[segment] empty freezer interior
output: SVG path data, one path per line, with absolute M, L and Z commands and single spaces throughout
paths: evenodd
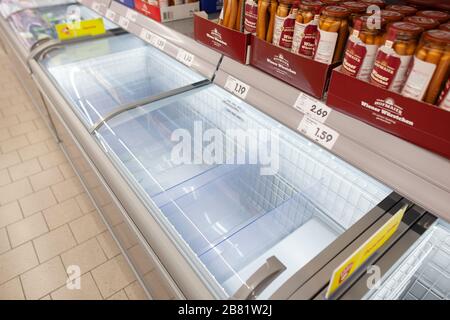
M 205 78 L 191 70 L 186 66 L 132 35 L 128 34 L 99 39 L 73 45 L 69 45 L 49 53 L 41 62 L 43 66 L 86 125 L 91 126 L 119 107 L 172 90 L 203 80 Z
M 379 287 L 368 292 L 364 299 L 383 300 L 446 300 L 450 299 L 450 224 L 439 219 L 405 254 L 390 270 L 382 279 Z
M 53 39 L 57 39 L 55 25 L 59 24 L 100 18 L 100 16 L 89 8 L 76 4 L 64 4 L 62 5 L 58 5 L 25 9 L 14 13 L 9 16 L 9 22 L 12 27 L 17 33 L 23 45 L 28 49 L 36 42 L 42 39 L 48 38 Z M 103 18 L 104 25 L 106 30 L 117 28 L 116 25 Z
M 29 8 L 33 8 L 47 6 L 63 4 L 74 3 L 77 1 L 71 0 L 0 0 L 0 13 L 3 17 L 7 17 L 11 14 L 23 9 Z
M 260 298 L 269 297 L 278 287 L 387 196 L 391 193 L 390 189 L 330 153 L 263 114 L 215 85 L 211 85 L 200 90 L 138 108 L 121 114 L 109 121 L 97 131 L 96 135 L 120 170 L 145 198 L 161 210 L 156 215 L 190 252 L 194 262 L 220 287 L 219 292 L 230 297 L 270 256 L 275 256 L 287 267 L 264 291 Z

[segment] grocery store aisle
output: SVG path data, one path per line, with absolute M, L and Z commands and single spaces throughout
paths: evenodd
M 140 299 L 145 298 L 144 292 L 99 216 L 64 155 L 56 143 L 15 76 L 7 57 L 0 47 L 0 300 L 5 299 Z M 81 286 L 79 290 L 69 290 L 66 286 L 68 266 L 79 266 L 81 273 Z

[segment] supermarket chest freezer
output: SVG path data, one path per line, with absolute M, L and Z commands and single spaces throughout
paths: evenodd
M 31 66 L 44 96 L 65 150 L 97 206 L 150 295 L 157 298 L 289 298 L 332 259 L 360 237 L 369 227 L 392 214 L 396 207 L 407 201 L 384 185 L 245 103 L 216 85 L 201 85 L 181 93 L 169 90 L 172 94 L 132 104 L 153 89 L 140 86 L 152 84 L 153 66 L 128 60 L 121 64 L 128 51 L 123 51 L 78 59 L 71 54 L 59 59 L 58 51 L 50 52 L 39 61 L 32 61 Z M 270 137 L 262 138 L 252 145 L 236 141 L 236 149 L 250 155 L 260 148 L 273 151 L 277 156 L 276 170 L 270 174 L 262 174 L 268 163 L 257 161 L 246 161 L 242 163 L 197 161 L 192 157 L 192 163 L 180 163 L 172 157 L 177 144 L 172 138 L 177 129 L 192 137 L 201 132 L 211 132 L 225 144 L 233 140 L 233 129 L 248 132 L 276 132 L 278 145 L 273 145 Z M 191 73 L 179 71 L 178 62 L 162 54 L 157 76 L 170 79 L 172 84 L 183 78 L 181 85 L 200 80 Z M 130 46 L 130 52 L 139 59 L 142 48 Z M 73 78 L 61 76 L 70 73 L 71 67 L 77 74 Z M 231 157 L 230 150 L 224 147 L 220 154 Z M 128 64 L 131 71 L 139 67 L 140 74 L 126 72 Z M 164 79 L 158 79 L 157 83 L 164 86 Z M 86 78 L 91 85 L 85 86 Z M 152 54 L 146 60 L 157 56 Z

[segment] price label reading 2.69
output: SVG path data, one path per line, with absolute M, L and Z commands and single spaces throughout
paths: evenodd
M 248 93 L 250 89 L 250 86 L 231 76 L 228 76 L 225 86 L 225 90 L 226 89 L 235 95 L 241 98 L 241 99 L 245 100 Z
M 339 137 L 339 133 L 323 124 L 307 116 L 304 116 L 298 127 L 298 130 L 307 136 L 314 141 L 328 149 L 331 150 Z
M 324 123 L 332 111 L 333 110 L 320 101 L 313 98 L 307 95 L 308 94 L 301 93 L 298 97 L 294 105 L 294 109 L 295 108 L 303 113 L 320 122 Z

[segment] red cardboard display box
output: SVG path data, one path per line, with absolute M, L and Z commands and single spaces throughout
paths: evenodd
M 401 95 L 375 86 L 368 83 L 341 73 L 338 68 L 333 71 L 328 94 L 327 105 L 378 128 L 431 151 L 450 159 L 450 112 L 444 110 L 432 105 L 406 97 Z
M 336 65 L 329 65 L 312 60 L 301 56 L 257 38 L 256 36 L 252 36 L 251 41 L 251 47 L 250 64 L 261 70 L 266 72 L 279 79 L 288 83 L 294 87 L 303 91 L 319 99 L 323 97 L 326 90 L 330 74 L 333 69 Z
M 159 22 L 165 22 L 190 18 L 194 15 L 194 13 L 199 11 L 199 2 L 189 3 L 178 5 L 165 7 L 161 8 L 158 6 L 150 4 L 144 0 L 135 0 L 135 9 L 139 12 L 145 15 L 150 18 Z
M 209 47 L 233 59 L 245 64 L 248 63 L 248 52 L 250 44 L 250 35 L 222 26 L 213 21 L 211 21 L 199 14 L 194 14 L 194 36 L 196 40 Z

